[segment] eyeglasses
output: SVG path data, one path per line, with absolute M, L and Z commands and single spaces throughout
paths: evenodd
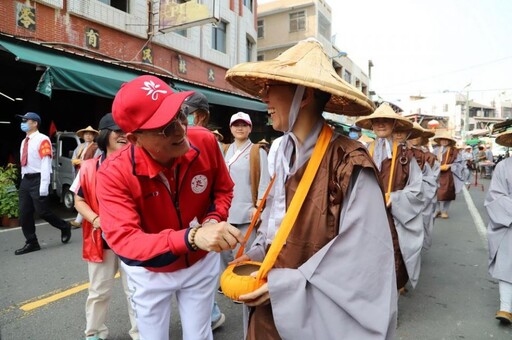
M 163 135 L 165 139 L 166 138 L 176 133 L 178 126 L 178 124 L 187 126 L 187 114 L 180 109 L 176 117 L 166 126 L 157 134 L 159 135 Z
M 156 132 L 150 131 L 158 135 L 163 135 L 165 139 L 166 138 L 176 133 L 176 132 L 178 128 L 178 124 L 181 125 L 187 126 L 187 115 L 180 109 L 176 117 L 167 125 L 159 132 Z M 139 130 L 134 132 L 136 133 L 141 133 L 144 131 Z
M 260 91 L 259 95 L 261 98 L 266 97 L 268 96 L 270 88 L 274 86 L 289 86 L 292 84 L 284 83 L 265 83 L 261 90 Z

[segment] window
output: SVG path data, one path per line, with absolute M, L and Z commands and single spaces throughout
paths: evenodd
M 253 7 L 253 1 L 251 0 L 244 0 L 243 2 L 244 6 L 246 6 L 252 13 Z
M 263 38 L 264 36 L 264 20 L 258 20 L 257 23 L 257 37 L 259 38 Z
M 343 79 L 350 84 L 351 84 L 351 73 L 349 71 L 345 70 L 344 72 Z
M 331 24 L 325 16 L 320 12 L 318 12 L 318 28 L 319 34 L 330 41 L 331 39 Z
M 184 37 L 188 37 L 188 31 L 187 29 L 183 29 L 181 30 L 177 30 L 173 32 Z
M 227 24 L 226 23 L 221 21 L 214 26 L 213 25 L 212 34 L 212 48 L 221 52 L 226 53 L 226 28 Z
M 129 0 L 98 0 L 101 2 L 105 4 L 113 7 L 125 12 L 129 13 Z
M 305 15 L 305 11 L 298 11 L 300 12 L 290 13 L 289 16 L 290 21 L 289 26 L 290 32 L 296 32 L 305 30 L 305 22 L 306 24 Z
M 257 61 L 264 61 L 264 55 L 263 54 L 259 54 L 258 56 L 257 54 Z
M 443 107 L 443 112 L 448 112 L 448 104 L 444 104 Z
M 252 53 L 254 45 L 249 39 L 246 39 L 246 58 L 247 62 L 250 62 L 252 57 Z

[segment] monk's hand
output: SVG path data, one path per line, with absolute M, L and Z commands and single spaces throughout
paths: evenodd
M 270 296 L 268 288 L 268 283 L 266 283 L 254 291 L 250 293 L 246 294 L 240 296 L 238 300 L 246 304 L 247 306 L 252 307 L 266 305 L 270 303 Z M 254 274 L 258 272 L 254 272 L 252 275 Z
M 235 227 L 226 222 L 222 222 L 218 223 L 209 223 L 198 229 L 195 235 L 194 242 L 197 247 L 202 250 L 219 252 L 221 251 L 234 249 L 238 243 L 243 244 L 244 237 L 238 228 Z M 189 232 L 189 242 L 191 242 L 191 237 Z
M 246 254 L 244 254 L 239 257 L 235 259 L 234 260 L 229 262 L 228 265 L 235 264 L 242 262 L 249 261 L 251 260 L 249 256 Z

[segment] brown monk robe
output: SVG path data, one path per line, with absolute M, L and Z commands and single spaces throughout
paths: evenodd
M 318 251 L 338 235 L 339 229 L 340 215 L 345 195 L 349 186 L 352 173 L 358 168 L 370 168 L 378 177 L 378 173 L 366 150 L 362 144 L 345 138 L 339 138 L 331 142 L 323 159 L 308 194 L 293 228 L 275 263 L 273 268 L 298 268 Z M 271 303 L 253 308 L 251 308 L 248 328 L 247 339 L 257 339 L 274 340 L 281 339 L 274 323 Z M 289 206 L 307 166 L 307 163 L 286 181 L 286 205 Z M 398 239 L 395 230 L 393 240 L 399 252 Z M 402 260 L 401 265 L 407 281 L 407 273 Z M 321 207 L 328 207 L 326 211 Z
M 438 201 L 452 201 L 456 199 L 456 192 L 453 174 L 450 168 L 445 171 L 441 171 L 439 179 L 439 188 L 437 193 L 437 197 Z M 440 161 L 441 165 L 446 165 L 453 164 L 457 158 L 460 151 L 456 147 L 449 146 L 449 151 L 445 152 L 442 156 Z

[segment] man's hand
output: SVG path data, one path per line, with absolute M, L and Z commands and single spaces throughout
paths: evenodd
M 215 224 L 207 224 L 197 230 L 194 241 L 195 245 L 200 249 L 208 251 L 215 251 L 217 252 L 234 249 L 238 243 L 243 244 L 243 240 L 244 238 L 240 230 L 226 222 L 222 222 Z M 189 242 L 191 241 L 189 233 Z

